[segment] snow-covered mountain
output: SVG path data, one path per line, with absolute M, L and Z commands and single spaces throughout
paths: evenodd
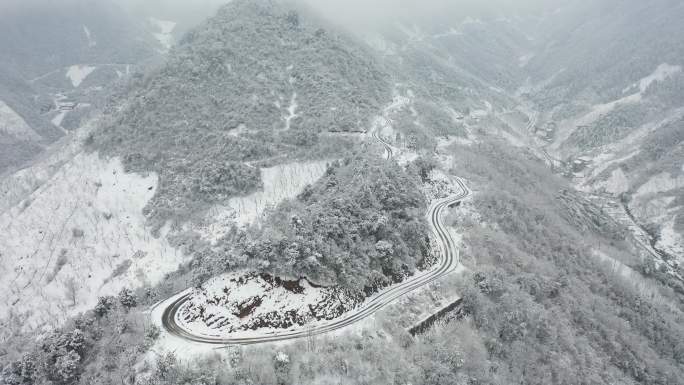
M 36 9 L 39 0 L 0 5 L 0 290 L 0 382 L 11 384 L 344 384 L 679 383 L 684 357 L 684 239 L 684 58 L 681 41 L 683 5 L 673 0 L 638 0 L 493 2 L 432 0 L 398 2 L 233 0 L 203 22 L 192 25 L 222 0 L 205 0 L 211 6 L 183 16 L 187 4 L 69 0 Z M 229 340 L 238 344 L 216 350 L 216 344 Z
M 18 137 L 5 132 L 0 132 L 0 173 L 20 166 L 40 153 L 47 146 L 87 121 L 93 112 L 104 107 L 107 97 L 115 91 L 117 83 L 123 83 L 126 78 L 161 52 L 168 50 L 172 41 L 167 35 L 170 28 L 167 24 L 162 30 L 136 15 L 130 14 L 111 1 L 86 1 L 74 0 L 51 2 L 29 0 L 25 2 L 10 2 L 4 5 L 0 17 L 0 100 L 6 108 L 1 119 L 9 119 L 8 110 L 20 117 L 37 135 Z
M 192 251 L 208 243 L 220 250 L 234 229 L 257 225 L 283 199 L 292 199 L 326 173 L 326 164 L 356 139 L 330 137 L 327 144 L 320 139 L 330 131 L 364 130 L 388 85 L 385 76 L 365 54 L 363 45 L 298 19 L 290 10 L 265 2 L 240 1 L 228 7 L 183 38 L 161 68 L 152 71 L 149 79 L 135 79 L 129 84 L 130 94 L 124 94 L 101 116 L 80 127 L 23 170 L 10 174 L 3 181 L 0 227 L 7 236 L 0 240 L 4 264 L 0 273 L 7 293 L 0 316 L 4 321 L 20 319 L 25 328 L 55 326 L 76 313 L 94 307 L 98 297 L 115 294 L 123 288 L 151 287 L 192 257 Z M 100 65 L 72 65 L 49 76 L 76 90 L 91 87 Z M 3 134 L 19 140 L 38 138 L 36 133 L 11 108 L 2 105 Z M 257 39 L 271 40 L 275 29 L 281 33 L 282 46 L 254 45 L 251 56 L 239 54 Z M 153 20 L 162 32 L 168 34 L 172 24 Z M 90 39 L 97 37 L 97 29 L 91 29 Z M 66 98 L 56 103 L 71 103 Z
M 541 112 L 533 130 L 542 140 L 551 155 L 566 162 L 568 175 L 572 176 L 580 188 L 599 193 L 605 193 L 623 201 L 639 226 L 647 231 L 655 244 L 672 259 L 684 264 L 684 206 L 681 199 L 683 194 L 684 122 L 682 97 L 684 93 L 684 47 L 679 37 L 684 31 L 682 24 L 677 22 L 684 14 L 684 5 L 678 2 L 658 1 L 646 3 L 633 1 L 617 2 L 609 1 L 594 5 L 580 3 L 560 8 L 557 13 L 540 22 L 540 30 L 548 31 L 551 24 L 555 31 L 535 49 L 535 55 L 526 66 L 530 74 L 527 84 L 519 92 Z

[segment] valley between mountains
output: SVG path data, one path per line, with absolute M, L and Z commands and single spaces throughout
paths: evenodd
M 684 375 L 684 102 L 684 3 L 668 0 L 477 1 L 473 0 L 199 0 L 190 2 L 171 0 L 5 0 L 0 3 L 0 290 L 0 385 L 335 385 L 680 384 Z

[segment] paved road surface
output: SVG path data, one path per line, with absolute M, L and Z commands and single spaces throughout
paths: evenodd
M 355 309 L 334 320 L 319 323 L 307 328 L 269 332 L 249 337 L 234 337 L 197 335 L 177 324 L 176 319 L 179 309 L 191 298 L 191 290 L 186 293 L 159 305 L 165 307 L 162 316 L 162 325 L 170 333 L 178 337 L 195 342 L 216 345 L 247 345 L 304 338 L 331 332 L 341 329 L 358 322 L 372 315 L 380 309 L 403 296 L 440 278 L 454 271 L 460 263 L 458 250 L 450 233 L 445 227 L 442 220 L 444 210 L 460 202 L 470 195 L 470 191 L 460 179 L 455 179 L 461 191 L 453 196 L 433 202 L 429 208 L 427 215 L 433 233 L 439 247 L 439 262 L 431 270 L 419 273 L 399 284 L 389 287 L 360 305 Z M 392 147 L 373 132 L 372 136 L 383 145 L 388 159 L 392 159 L 393 153 Z

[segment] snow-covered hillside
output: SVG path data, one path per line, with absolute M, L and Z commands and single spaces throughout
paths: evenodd
M 172 21 L 162 20 L 155 18 L 149 18 L 149 21 L 152 25 L 155 31 L 153 34 L 155 38 L 161 45 L 166 52 L 174 45 L 175 41 L 173 34 L 176 27 L 176 23 Z
M 636 76 L 624 83 L 614 100 L 580 108 L 578 114 L 556 122 L 552 122 L 553 113 L 544 115 L 553 138 L 547 149 L 556 157 L 566 161 L 565 167 L 566 175 L 572 177 L 579 189 L 587 192 L 611 195 L 615 200 L 623 199 L 634 218 L 631 228 L 639 232 L 634 236 L 641 237 L 645 231 L 658 249 L 667 253 L 680 264 L 684 262 L 684 237 L 681 225 L 681 217 L 684 213 L 684 208 L 678 198 L 684 190 L 684 165 L 682 161 L 682 125 L 684 121 L 684 105 L 677 94 L 684 79 L 681 65 L 664 62 L 655 67 L 647 76 Z
M 0 100 L 0 138 L 4 135 L 8 135 L 20 140 L 39 140 L 40 136 L 25 122 L 23 118 L 10 108 L 4 101 Z
M 3 263 L 0 267 L 0 285 L 5 294 L 0 313 L 0 320 L 10 315 L 23 314 L 26 327 L 55 326 L 70 316 L 94 306 L 98 296 L 116 294 L 121 288 L 156 283 L 164 274 L 175 270 L 185 258 L 181 252 L 169 245 L 164 236 L 155 238 L 146 226 L 142 210 L 155 191 L 158 179 L 153 175 L 143 176 L 125 173 L 119 160 L 103 160 L 96 154 L 79 153 L 67 162 L 32 194 L 0 216 L 0 227 L 4 235 L 0 240 L 0 247 Z
M 88 135 L 90 124 L 34 165 L 9 176 L 0 183 L 3 198 L 0 207 L 0 230 L 6 235 L 0 238 L 0 287 L 7 294 L 1 302 L 0 322 L 10 316 L 23 316 L 27 328 L 58 325 L 68 317 L 93 307 L 99 296 L 115 294 L 124 287 L 134 288 L 158 282 L 165 274 L 176 270 L 179 264 L 189 259 L 167 241 L 168 228 L 164 228 L 159 237 L 153 236 L 142 210 L 157 191 L 158 181 L 156 175 L 126 174 L 119 158 L 103 159 L 96 153 L 84 153 L 79 142 Z M 233 198 L 224 205 L 212 209 L 201 225 L 186 223 L 186 230 L 196 231 L 214 241 L 233 225 L 244 226 L 258 223 L 268 210 L 285 199 L 294 198 L 303 188 L 319 179 L 326 171 L 326 162 L 284 164 L 262 170 L 263 190 L 249 196 Z
M 249 335 L 249 331 L 258 330 L 260 334 L 269 329 L 285 329 L 302 325 L 313 320 L 332 319 L 353 308 L 359 300 L 348 296 L 338 288 L 315 287 L 305 279 L 286 281 L 263 274 L 233 272 L 212 279 L 194 291 L 192 298 L 180 310 L 178 317 L 179 325 L 200 335 L 214 335 L 218 334 L 228 336 Z
M 217 205 L 210 210 L 207 216 L 206 225 L 200 230 L 205 239 L 213 242 L 217 240 L 229 230 L 234 223 L 241 227 L 258 224 L 265 219 L 268 211 L 284 200 L 296 197 L 306 187 L 322 177 L 327 167 L 325 160 L 316 162 L 296 163 L 284 164 L 261 169 L 261 174 L 263 189 L 247 196 L 231 198 L 226 204 Z
M 97 68 L 92 66 L 86 65 L 73 65 L 68 68 L 66 73 L 66 77 L 70 80 L 74 88 L 79 87 L 84 80 Z

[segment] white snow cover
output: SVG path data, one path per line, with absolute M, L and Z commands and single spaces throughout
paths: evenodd
M 412 25 L 407 25 L 403 23 L 398 23 L 397 27 L 401 32 L 405 34 L 409 41 L 415 42 L 419 42 L 424 40 L 427 36 L 424 31 L 421 30 L 421 28 L 414 24 Z
M 154 36 L 167 51 L 173 46 L 174 42 L 174 38 L 172 34 L 177 24 L 175 22 L 171 21 L 162 20 L 154 18 L 149 18 L 150 23 L 151 23 L 156 27 L 159 32 L 155 33 L 154 32 Z
M 63 111 L 59 111 L 57 115 L 51 120 L 51 123 L 57 127 L 61 127 L 59 128 L 63 127 L 61 126 L 64 119 L 69 112 L 70 111 L 65 110 Z
M 57 172 L 63 164 L 68 162 L 79 153 L 82 151 L 81 146 L 82 141 L 86 138 L 93 129 L 95 121 L 88 122 L 71 136 L 65 139 L 63 143 L 59 143 L 53 147 L 49 147 L 40 161 L 14 173 L 0 178 L 0 215 L 11 209 L 51 179 Z
M 69 67 L 66 73 L 66 77 L 69 78 L 74 88 L 81 86 L 80 85 L 96 68 L 96 67 L 85 65 L 74 65 Z
M 284 314 L 289 311 L 294 311 L 300 314 L 309 314 L 309 305 L 314 306 L 326 298 L 326 294 L 331 289 L 311 287 L 306 280 L 301 280 L 300 284 L 305 291 L 300 294 L 294 293 L 281 286 L 275 286 L 258 276 L 247 278 L 249 272 L 241 271 L 228 273 L 211 279 L 198 290 L 194 290 L 192 298 L 179 309 L 177 320 L 179 326 L 201 335 L 222 335 L 228 332 L 228 326 L 238 327 L 242 325 L 247 325 L 252 321 L 269 313 L 276 311 L 280 314 Z M 218 319 L 228 321 L 226 326 L 219 328 L 210 326 L 199 318 L 193 321 L 185 321 L 184 316 L 190 314 L 197 315 L 198 307 L 203 307 L 206 314 L 212 314 L 212 322 Z M 236 305 L 256 297 L 260 298 L 261 302 L 251 313 L 241 318 L 236 315 L 239 311 Z M 210 304 L 217 299 L 221 300 L 219 304 Z M 241 336 L 249 335 L 249 332 L 240 332 Z M 241 284 L 235 282 L 241 279 L 245 281 Z M 259 333 L 263 333 L 262 327 Z
M 519 57 L 518 61 L 519 63 L 519 67 L 523 68 L 527 66 L 529 63 L 536 55 L 535 53 L 530 53 Z
M 670 65 L 666 63 L 661 63 L 652 74 L 640 80 L 638 83 L 639 88 L 642 93 L 646 91 L 653 83 L 665 81 L 666 79 L 675 74 L 681 72 L 682 67 L 678 65 Z
M 217 240 L 230 229 L 229 225 L 235 223 L 239 226 L 244 227 L 256 224 L 262 220 L 267 210 L 274 207 L 285 199 L 292 199 L 302 192 L 304 188 L 322 177 L 327 168 L 327 161 L 294 163 L 280 165 L 270 168 L 261 168 L 263 190 L 244 197 L 236 197 L 229 200 L 228 204 L 217 206 L 210 210 L 207 220 L 208 224 L 199 230 L 205 239 L 213 242 Z
M 463 32 L 454 27 L 450 27 L 447 31 L 433 35 L 433 39 L 438 39 L 450 37 L 455 36 L 460 36 L 464 35 Z
M 4 135 L 8 135 L 21 140 L 37 140 L 41 138 L 24 120 L 24 119 L 13 110 L 4 102 L 0 100 L 0 136 Z
M 98 44 L 97 43 L 93 38 L 91 32 L 87 26 L 85 25 L 83 25 L 83 30 L 86 37 L 87 38 L 89 47 L 94 47 Z
M 377 35 L 367 36 L 365 38 L 366 43 L 375 50 L 386 55 L 394 55 L 399 49 L 398 44 L 388 41 L 383 35 L 375 34 Z
M 632 104 L 639 103 L 642 99 L 641 93 L 639 92 L 608 103 L 593 106 L 592 110 L 583 116 L 562 121 L 558 126 L 556 137 L 550 148 L 558 151 L 562 145 L 572 134 L 577 128 L 577 127 L 590 125 L 600 118 L 602 116 L 609 113 L 619 105 Z
M 678 65 L 671 65 L 664 63 L 657 67 L 655 71 L 650 75 L 642 79 L 623 90 L 623 95 L 638 87 L 638 91 L 619 99 L 603 104 L 595 105 L 590 112 L 583 116 L 569 119 L 564 121 L 559 124 L 556 138 L 552 144 L 552 148 L 557 150 L 561 148 L 562 143 L 567 140 L 576 129 L 580 126 L 590 125 L 602 116 L 610 112 L 619 105 L 630 104 L 635 104 L 641 102 L 644 93 L 653 83 L 665 81 L 671 76 L 681 72 L 682 67 Z
M 165 273 L 174 271 L 185 258 L 180 252 L 169 245 L 163 234 L 158 238 L 153 237 L 146 225 L 142 210 L 157 188 L 157 177 L 125 174 L 119 160 L 104 160 L 93 154 L 77 153 L 55 172 L 22 202 L 0 214 L 0 230 L 4 234 L 0 239 L 0 289 L 4 294 L 0 302 L 0 322 L 12 314 L 26 314 L 26 328 L 57 326 L 68 317 L 93 307 L 98 296 L 115 294 L 123 287 L 138 287 L 145 281 L 153 284 L 161 279 Z
M 627 177 L 621 168 L 616 168 L 611 174 L 610 178 L 604 182 L 598 185 L 601 186 L 608 192 L 612 194 L 617 195 L 628 191 L 629 189 L 630 183 Z
M 677 256 L 680 263 L 684 262 L 684 238 L 681 233 L 678 233 L 675 229 L 674 219 L 671 219 L 663 225 L 660 234 L 660 238 L 658 241 L 656 246 L 672 255 Z
M 297 108 L 298 108 L 297 99 L 297 93 L 293 91 L 292 97 L 291 95 L 290 105 L 287 110 L 288 110 L 289 115 L 285 118 L 285 130 L 289 130 L 291 126 L 291 120 L 299 116 L 296 112 Z
M 668 173 L 660 173 L 650 179 L 638 189 L 635 195 L 635 199 L 649 194 L 655 194 L 669 191 L 684 187 L 684 175 L 681 175 L 674 177 Z
M 413 95 L 412 91 L 408 90 L 406 95 L 402 95 L 398 90 L 394 90 L 393 101 L 383 109 L 382 115 L 376 117 L 372 124 L 371 132 L 376 132 L 384 139 L 390 142 L 394 142 L 395 138 L 395 133 L 392 120 L 390 118 L 392 114 L 402 110 L 403 109 L 411 106 Z M 411 107 L 412 116 L 417 117 L 415 110 Z
M 622 278 L 627 282 L 639 290 L 644 296 L 648 296 L 652 300 L 669 307 L 674 310 L 680 308 L 662 295 L 657 285 L 647 279 L 640 273 L 616 258 L 600 250 L 592 249 L 592 253 L 594 257 L 607 264 L 607 266 L 611 268 L 613 273 Z
M 482 20 L 478 18 L 473 18 L 469 16 L 468 16 L 460 23 L 463 25 L 475 25 L 484 24 Z

